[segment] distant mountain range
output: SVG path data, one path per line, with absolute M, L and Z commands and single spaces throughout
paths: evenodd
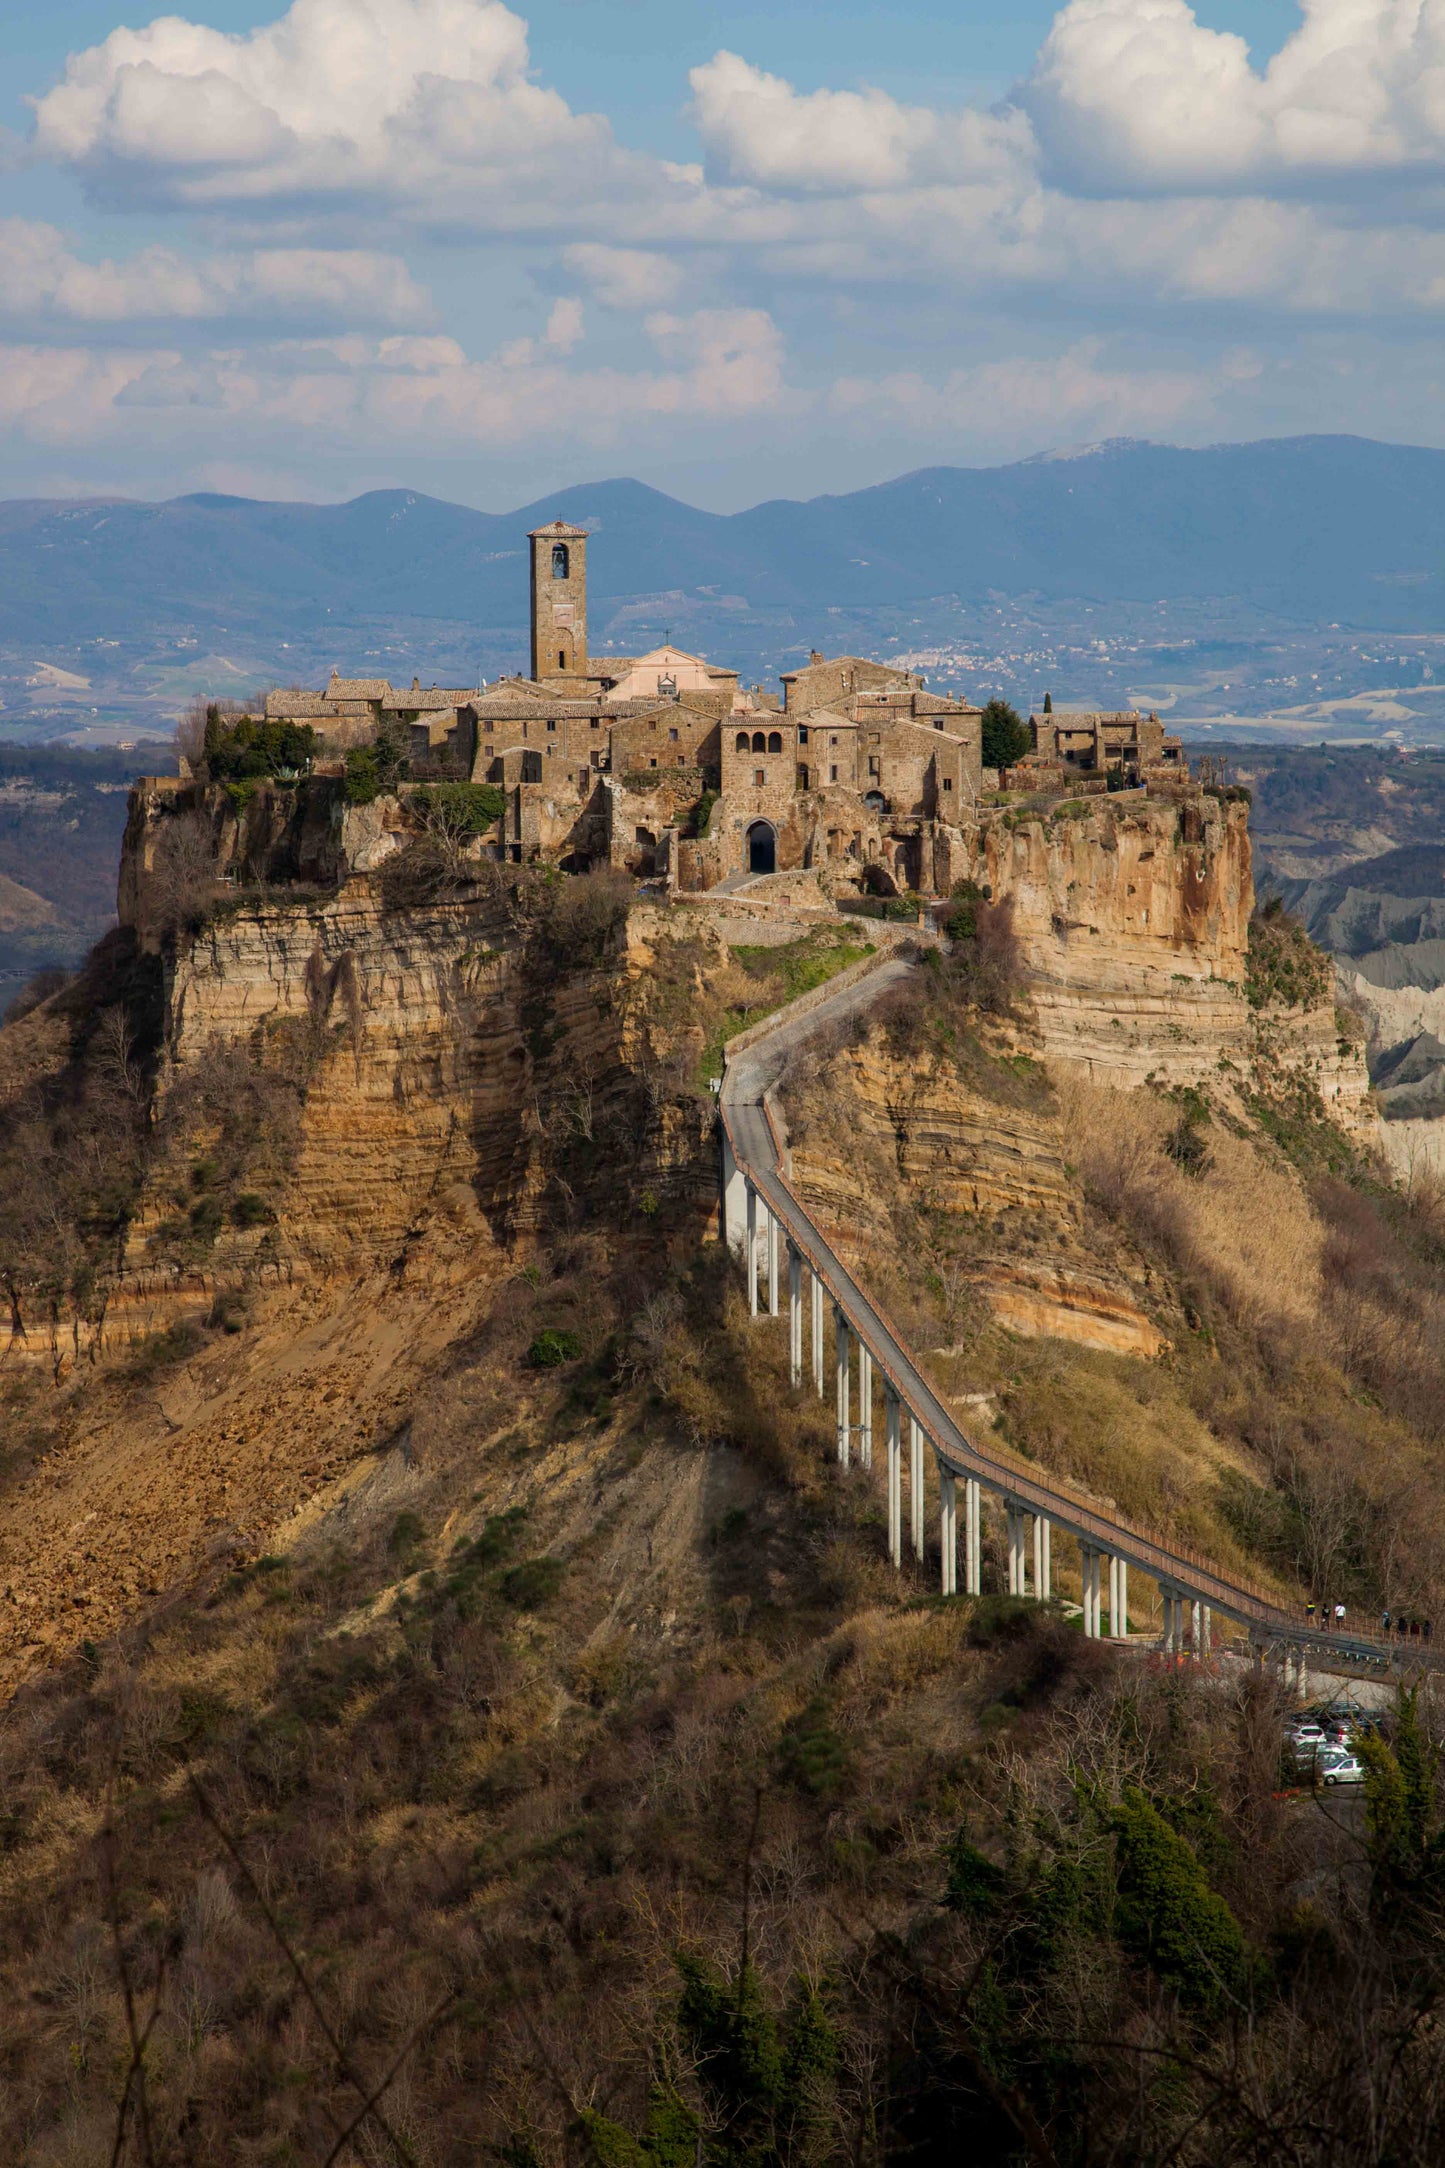
M 194 495 L 156 504 L 122 500 L 0 502 L 0 738 L 122 744 L 169 730 L 192 697 L 322 681 L 331 667 L 406 682 L 471 684 L 526 665 L 528 529 L 558 515 L 590 528 L 589 629 L 594 653 L 640 653 L 666 636 L 765 682 L 817 647 L 914 660 L 940 688 L 1031 703 L 1048 690 L 1076 706 L 1154 705 L 1180 719 L 1285 715 L 1288 727 L 1319 736 L 1402 729 L 1413 742 L 1434 742 L 1445 723 L 1445 657 L 1431 643 L 1445 632 L 1445 453 L 1335 436 L 1188 450 L 1124 441 L 990 469 L 931 468 L 854 493 L 712 515 L 629 479 L 570 486 L 505 514 L 483 513 L 403 490 L 374 492 L 335 507 Z M 1379 651 L 1396 634 L 1422 636 L 1407 651 Z
M 568 487 L 504 515 L 482 513 L 406 491 L 373 492 L 336 507 L 193 495 L 157 504 L 117 500 L 0 502 L 0 640 L 68 642 L 175 626 L 264 633 L 333 619 L 430 618 L 501 628 L 525 619 L 525 530 L 558 514 L 598 533 L 588 572 L 594 606 L 669 595 L 819 617 L 830 608 L 868 609 L 946 596 L 977 602 L 1008 595 L 1111 603 L 1190 599 L 1240 602 L 1295 623 L 1428 630 L 1445 627 L 1445 452 L 1339 437 L 1305 437 L 1192 451 L 1127 441 L 990 469 L 932 468 L 846 495 L 769 502 L 729 516 L 702 512 L 630 479 Z

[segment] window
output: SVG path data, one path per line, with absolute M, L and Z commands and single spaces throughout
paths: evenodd
M 944 727 L 944 720 L 941 716 L 934 719 L 934 726 L 937 731 L 943 731 Z
M 484 721 L 484 730 L 485 734 L 490 735 L 494 733 L 494 721 L 489 718 Z
M 554 579 L 567 580 L 570 575 L 569 551 L 567 545 L 560 543 L 555 543 L 552 550 L 552 575 Z
M 768 753 L 780 753 L 783 749 L 781 733 L 775 731 L 768 734 L 767 749 Z
M 762 769 L 755 769 L 753 777 L 754 787 L 760 788 L 765 787 L 766 779 L 765 771 Z
M 943 780 L 943 790 L 947 793 L 951 792 L 953 788 L 953 783 L 952 778 L 946 777 Z
M 809 790 L 810 784 L 809 769 L 807 765 L 801 765 L 798 770 L 798 788 L 805 792 Z
M 549 718 L 546 726 L 549 733 L 555 733 L 556 727 L 556 723 L 555 719 Z
M 649 760 L 649 767 L 655 769 L 657 766 L 657 761 L 656 756 L 651 756 Z
M 807 745 L 809 737 L 808 726 L 804 725 L 799 727 L 798 732 L 798 741 L 800 745 Z
M 670 728 L 668 733 L 670 741 L 675 743 L 679 741 L 679 732 L 677 728 Z
M 839 779 L 839 773 L 838 766 L 835 764 L 830 767 L 830 782 L 837 783 Z
M 838 739 L 836 734 L 831 734 L 829 741 L 831 747 L 836 747 L 838 743 Z
M 747 752 L 750 748 L 750 740 L 749 733 L 745 731 L 739 731 L 736 736 L 735 751 L 740 752 Z
M 590 729 L 596 731 L 599 727 L 599 718 L 593 717 L 590 721 Z
M 870 755 L 868 759 L 868 773 L 870 777 L 879 777 L 881 772 L 879 756 Z
M 566 658 L 565 651 L 558 651 L 557 660 L 557 665 L 560 670 L 565 670 L 566 664 Z
M 762 731 L 754 731 L 752 738 L 752 744 L 751 749 L 755 752 L 765 752 L 767 748 L 766 737 Z
M 684 755 L 680 753 L 678 753 L 676 765 L 683 768 L 686 764 L 686 759 Z

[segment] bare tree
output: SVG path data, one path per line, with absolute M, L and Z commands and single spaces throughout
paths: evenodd
M 144 914 L 148 929 L 164 936 L 200 926 L 215 895 L 218 868 L 211 823 L 199 812 L 184 812 L 167 819 L 157 839 L 153 861 L 144 891 Z

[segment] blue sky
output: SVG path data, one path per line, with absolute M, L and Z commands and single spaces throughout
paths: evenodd
M 0 495 L 199 489 L 327 499 L 402 484 L 501 510 L 563 482 L 624 471 L 714 507 L 857 486 L 929 462 L 985 464 L 1118 434 L 1191 443 L 1323 429 L 1445 443 L 1438 354 L 1445 301 L 1445 30 L 1411 0 L 1313 0 L 1308 18 L 1283 0 L 1067 0 L 1064 6 L 687 5 L 654 0 L 268 0 L 213 0 L 171 16 L 10 0 L 0 37 Z

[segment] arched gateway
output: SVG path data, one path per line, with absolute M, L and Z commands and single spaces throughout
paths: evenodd
M 757 820 L 749 826 L 746 836 L 749 874 L 772 874 L 776 869 L 776 837 L 774 828 L 767 821 Z

